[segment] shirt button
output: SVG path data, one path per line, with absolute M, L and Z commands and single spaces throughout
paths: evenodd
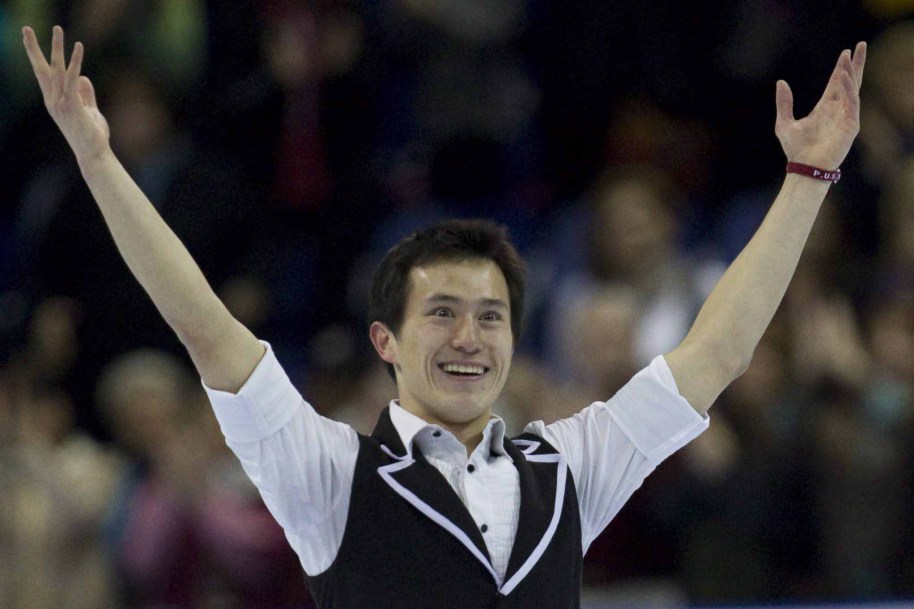
M 437 438 L 441 436 L 441 431 L 436 431 L 438 430 L 434 431 L 432 435 Z
M 467 467 L 467 469 L 469 473 L 473 473 L 475 471 L 475 467 L 473 464 L 469 464 Z
M 488 531 L 488 527 L 487 524 L 484 524 L 480 527 L 482 532 L 485 533 Z

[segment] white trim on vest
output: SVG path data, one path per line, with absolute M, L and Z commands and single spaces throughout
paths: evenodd
M 519 446 L 527 446 L 521 451 L 525 456 L 529 456 L 534 453 L 539 447 L 541 443 L 537 441 L 525 439 L 511 439 L 512 443 Z
M 558 465 L 554 509 L 550 524 L 537 546 L 525 562 L 511 578 L 501 587 L 500 592 L 507 597 L 532 569 L 545 552 L 553 537 L 557 528 L 561 514 L 565 495 L 567 468 L 564 456 L 558 453 L 540 455 L 527 455 L 527 460 L 533 462 L 554 462 Z M 530 451 L 535 450 L 539 443 L 534 442 L 535 446 Z
M 443 515 L 435 510 L 411 491 L 407 489 L 393 478 L 391 474 L 406 468 L 414 464 L 415 460 L 405 456 L 400 461 L 378 468 L 378 471 L 386 483 L 397 493 L 405 499 L 422 513 L 441 526 L 461 542 L 483 564 L 493 577 L 496 583 L 500 587 L 502 583 L 490 561 L 483 555 L 462 529 L 449 520 Z
M 491 563 L 472 541 L 463 530 L 422 500 L 414 493 L 395 480 L 392 474 L 413 465 L 415 461 L 410 455 L 398 456 L 382 443 L 381 448 L 396 461 L 390 464 L 379 467 L 378 471 L 382 478 L 393 490 L 426 516 L 442 527 L 464 545 L 486 568 L 492 576 L 502 595 L 507 596 L 515 589 L 543 555 L 551 542 L 560 520 L 566 490 L 567 468 L 564 456 L 559 453 L 539 455 L 531 454 L 540 446 L 540 442 L 520 439 L 511 441 L 516 444 L 524 444 L 528 447 L 522 451 L 526 456 L 527 460 L 533 462 L 557 464 L 557 477 L 555 497 L 552 519 L 547 529 L 537 546 L 521 567 L 508 581 L 503 583 Z

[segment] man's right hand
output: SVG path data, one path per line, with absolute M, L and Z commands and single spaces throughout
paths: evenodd
M 56 25 L 53 29 L 50 65 L 46 59 L 39 45 L 34 31 L 29 27 L 23 27 L 23 42 L 37 80 L 42 92 L 46 108 L 80 161 L 99 156 L 109 149 L 109 128 L 106 120 L 98 108 L 92 83 L 87 77 L 80 74 L 84 51 L 83 44 L 76 42 L 68 66 L 65 61 L 63 29 Z

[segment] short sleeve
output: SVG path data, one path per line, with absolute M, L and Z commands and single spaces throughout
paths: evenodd
M 277 360 L 269 344 L 265 343 L 266 353 L 238 393 L 219 391 L 204 386 L 228 445 L 235 454 L 299 557 L 304 570 L 311 575 L 319 574 L 330 565 L 338 552 L 345 528 L 359 443 L 357 433 L 348 425 L 322 417 L 300 395 Z
M 203 384 L 223 433 L 227 440 L 234 442 L 248 442 L 260 440 L 270 435 L 286 424 L 298 408 L 302 399 L 277 360 L 270 345 L 262 341 L 266 351 L 258 364 L 237 394 L 213 389 Z
M 565 456 L 575 482 L 581 511 L 583 544 L 585 549 L 610 521 L 658 464 L 703 432 L 709 424 L 709 417 L 700 415 L 679 393 L 673 376 L 664 358 L 659 356 L 637 374 L 607 402 L 595 402 L 572 417 L 545 426 L 540 420 L 528 425 L 526 431 L 542 436 Z
M 648 366 L 633 377 L 608 403 L 610 414 L 626 435 L 648 461 L 656 465 L 684 446 L 706 429 L 709 423 L 709 417 L 698 413 L 679 392 L 673 375 L 663 356 L 656 356 Z

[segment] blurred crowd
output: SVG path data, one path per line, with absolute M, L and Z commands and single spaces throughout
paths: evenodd
M 914 250 L 914 4 L 900 1 L 814 2 L 714 0 L 697 5 L 659 0 L 236 0 L 8 0 L 0 6 L 0 401 L 0 607 L 310 608 L 299 563 L 225 445 L 183 350 L 121 261 L 70 153 L 45 111 L 19 39 L 21 25 L 33 25 L 46 48 L 55 23 L 87 47 L 84 71 L 94 80 L 116 153 L 190 251 L 233 314 L 270 343 L 306 399 L 322 413 L 367 432 L 396 390 L 366 341 L 366 303 L 371 271 L 384 252 L 410 229 L 441 218 L 484 216 L 505 223 L 530 265 L 530 316 L 505 390 L 496 408 L 515 434 L 531 419 L 557 420 L 612 394 L 654 356 L 678 344 L 711 287 L 756 229 L 782 180 L 784 159 L 773 133 L 775 79 L 791 83 L 799 115 L 811 110 L 841 49 L 870 40 L 860 136 L 820 214 L 788 295 L 745 374 L 717 400 L 710 430 L 655 472 L 585 557 L 585 586 L 662 586 L 695 603 L 914 597 Z

